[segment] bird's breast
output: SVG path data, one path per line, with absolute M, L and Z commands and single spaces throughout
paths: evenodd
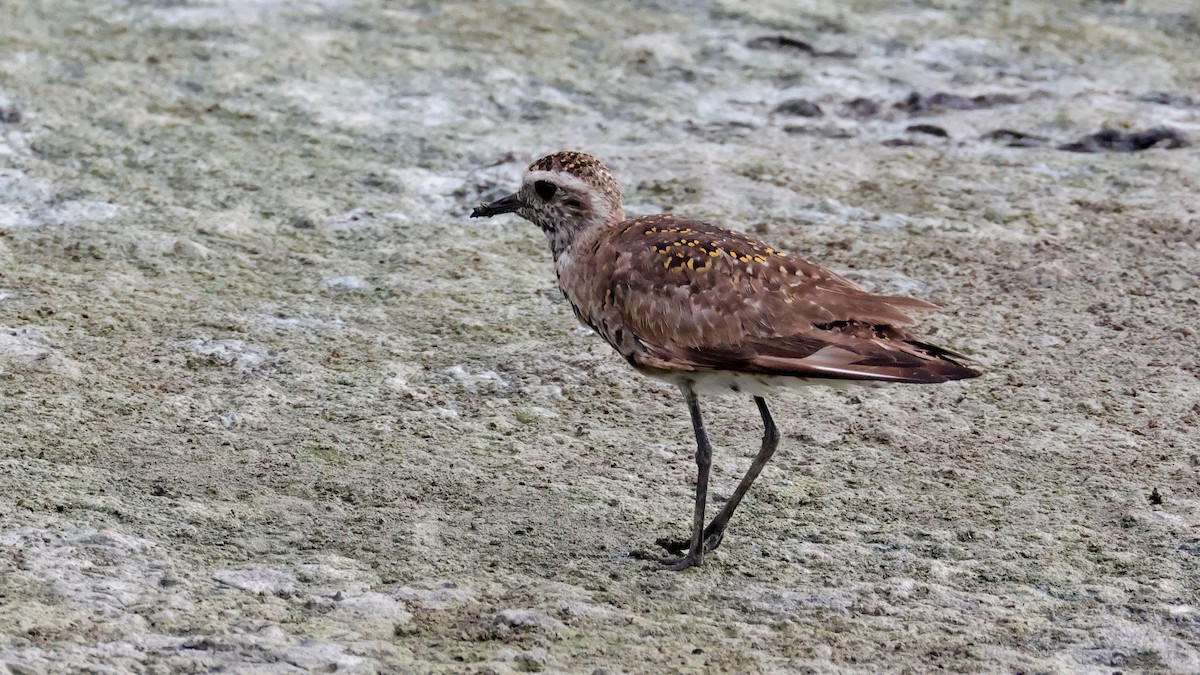
M 627 326 L 623 325 L 619 311 L 614 302 L 615 296 L 609 282 L 610 276 L 603 265 L 594 265 L 584 256 L 574 255 L 569 251 L 564 251 L 555 261 L 559 288 L 580 321 L 591 328 L 624 357 L 628 360 L 642 350 L 636 335 L 632 334 Z

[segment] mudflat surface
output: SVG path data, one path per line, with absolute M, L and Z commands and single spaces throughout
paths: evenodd
M 1200 275 L 1200 155 L 1183 138 L 1200 139 L 1200 11 L 1192 1 L 1064 2 L 698 1 L 620 2 L 42 1 L 0 4 L 0 662 L 12 672 L 513 672 L 1129 672 L 1200 672 Z M 687 528 L 694 471 L 690 425 L 678 393 L 637 377 L 560 300 L 542 234 L 516 218 L 469 221 L 470 207 L 514 188 L 527 161 L 559 148 L 591 151 L 613 166 L 633 215 L 667 210 L 739 228 L 881 291 L 911 294 L 944 305 L 920 330 L 985 362 L 986 377 L 943 387 L 785 393 L 772 399 L 785 439 L 717 551 L 700 570 L 665 574 L 628 555 Z M 714 501 L 726 499 L 757 446 L 758 419 L 749 399 L 705 400 L 715 444 Z

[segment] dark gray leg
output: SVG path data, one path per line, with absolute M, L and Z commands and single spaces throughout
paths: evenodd
M 725 530 L 738 505 L 776 450 L 780 439 L 780 435 L 771 415 L 766 402 L 761 396 L 754 399 L 763 421 L 764 431 L 761 448 L 730 499 L 720 512 L 704 530 L 704 552 L 715 550 L 720 544 Z M 656 542 L 671 552 L 680 553 L 692 543 L 688 541 L 681 541 L 661 539 Z
M 708 483 L 711 465 L 712 449 L 704 426 L 701 412 L 696 394 L 689 388 L 686 392 L 686 397 L 697 443 L 696 460 L 698 470 L 695 497 L 693 532 L 687 554 L 679 559 L 668 558 L 659 561 L 673 571 L 677 571 L 701 564 L 705 550 L 704 533 L 705 513 Z

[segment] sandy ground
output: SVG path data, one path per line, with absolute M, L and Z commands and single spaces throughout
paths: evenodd
M 1200 153 L 1171 134 L 1200 139 L 1200 9 L 1190 0 L 1051 2 L 736 0 L 430 2 L 45 0 L 0 3 L 0 664 L 10 672 L 696 672 L 1200 672 Z M 985 362 L 985 378 L 937 387 L 784 393 L 773 400 L 785 441 L 704 568 L 671 575 L 628 555 L 687 528 L 694 471 L 690 425 L 678 393 L 639 378 L 595 336 L 579 328 L 556 290 L 542 234 L 515 218 L 469 221 L 471 206 L 515 187 L 523 166 L 539 154 L 568 147 L 601 155 L 624 183 L 631 214 L 668 210 L 737 227 L 879 290 L 913 294 L 944 305 L 921 329 Z M 749 399 L 706 399 L 715 444 L 715 500 L 726 498 L 757 447 L 758 421 Z M 1079 153 L 1057 149 L 1107 127 L 1126 133 L 1168 127 L 1165 140 L 1144 151 Z

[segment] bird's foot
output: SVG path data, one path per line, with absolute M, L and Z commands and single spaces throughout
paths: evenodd
M 690 551 L 685 555 L 678 557 L 662 557 L 650 551 L 643 550 L 639 550 L 630 551 L 630 557 L 641 560 L 650 561 L 657 564 L 670 571 L 678 571 L 692 567 L 699 566 L 702 561 L 703 553 Z M 678 551 L 678 553 L 683 553 L 683 551 Z M 688 548 L 685 544 L 684 549 Z
M 664 537 L 656 540 L 656 544 L 671 553 L 681 555 L 690 548 L 691 543 L 690 539 L 673 539 Z M 723 530 L 710 531 L 705 529 L 704 552 L 707 553 L 716 549 L 720 544 L 723 538 Z
M 686 555 L 680 558 L 662 558 L 657 561 L 662 565 L 669 571 L 681 571 L 693 567 L 699 566 L 702 562 L 703 553 L 696 551 L 690 552 Z

